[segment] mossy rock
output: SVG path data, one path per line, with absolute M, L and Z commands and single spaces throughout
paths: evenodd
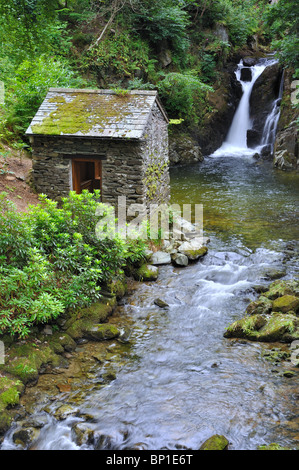
M 157 280 L 159 271 L 157 267 L 155 266 L 144 264 L 133 273 L 134 279 L 138 281 L 145 281 L 143 282 L 151 281 L 155 281 Z
M 267 324 L 267 320 L 264 316 L 260 315 L 254 315 L 250 316 L 247 316 L 241 319 L 234 322 L 229 326 L 224 334 L 224 337 L 229 338 L 235 337 L 236 338 L 244 338 L 252 340 L 256 340 L 258 336 L 258 331 L 262 328 Z
M 299 281 L 295 280 L 285 280 L 281 281 L 277 280 L 270 284 L 270 285 L 268 289 L 263 295 L 263 296 L 269 298 L 267 299 L 273 300 L 286 295 L 292 295 L 298 297 L 299 297 Z
M 204 246 L 200 248 L 192 250 L 185 250 L 183 254 L 185 254 L 188 258 L 189 261 L 196 261 L 202 257 L 208 252 L 208 248 Z
M 12 379 L 5 377 L 0 377 L 0 412 L 2 412 L 5 408 L 14 406 L 19 403 L 19 395 L 23 392 L 24 388 L 23 384 L 20 380 Z
M 260 314 L 267 314 L 271 312 L 272 308 L 272 301 L 267 298 L 268 297 L 260 296 L 258 300 L 250 303 L 246 310 L 246 311 L 249 315 Z
M 279 446 L 281 445 L 274 443 L 272 443 L 268 445 L 263 445 L 259 446 L 257 450 L 264 450 L 269 451 L 273 450 L 277 451 L 284 450 L 292 450 L 290 449 L 285 447 Z
M 235 322 L 229 326 L 224 334 L 224 337 L 229 338 L 235 337 L 238 338 L 243 338 L 255 341 L 268 342 L 277 342 L 281 341 L 286 342 L 290 342 L 299 338 L 299 331 L 298 324 L 299 322 L 296 316 L 292 314 L 274 314 L 267 317 L 260 315 L 255 315 L 243 318 Z
M 229 442 L 225 436 L 216 434 L 205 441 L 202 445 L 199 450 L 227 450 L 228 446 L 229 446 Z
M 273 314 L 268 320 L 265 326 L 259 331 L 258 338 L 259 341 L 272 342 L 288 340 L 291 341 L 296 339 L 298 334 L 298 321 L 296 316 L 289 314 Z
M 110 340 L 111 339 L 117 338 L 120 334 L 119 330 L 113 325 L 109 324 L 93 324 L 90 329 L 84 331 L 84 336 L 90 339 L 98 341 Z
M 113 313 L 113 311 L 117 304 L 116 297 L 106 298 L 101 301 L 97 302 L 86 308 L 80 310 L 79 315 L 80 318 L 87 318 L 98 322 L 102 322 L 106 321 L 109 316 Z
M 49 365 L 56 367 L 60 365 L 61 361 L 61 356 L 57 355 L 49 345 L 44 345 L 37 347 L 33 342 L 32 344 L 16 345 L 9 351 L 9 358 L 3 367 L 4 371 L 17 378 L 25 384 L 35 381 L 38 379 L 39 372 L 42 366 Z
M 275 312 L 279 312 L 288 313 L 286 312 L 292 311 L 297 312 L 299 309 L 299 297 L 296 297 L 292 295 L 283 295 L 285 296 L 279 297 L 273 301 L 273 311 Z
M 117 300 L 119 300 L 125 296 L 127 294 L 128 290 L 128 286 L 125 278 L 122 279 L 117 279 L 113 280 L 109 283 L 108 287 L 112 295 L 116 297 Z
M 75 341 L 83 337 L 84 335 L 84 331 L 88 330 L 92 328 L 93 324 L 98 323 L 102 323 L 106 322 L 108 318 L 113 312 L 117 304 L 117 300 L 115 296 L 111 298 L 104 298 L 106 299 L 101 301 L 93 304 L 89 307 L 79 310 L 70 316 L 65 325 L 66 334 L 68 335 Z

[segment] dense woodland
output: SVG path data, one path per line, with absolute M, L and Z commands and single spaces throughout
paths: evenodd
M 0 152 L 5 153 L 8 145 L 15 149 L 30 149 L 23 135 L 50 87 L 138 89 L 157 89 L 170 118 L 175 122 L 183 122 L 187 125 L 200 125 L 210 105 L 205 96 L 213 91 L 223 67 L 240 49 L 249 47 L 253 42 L 268 51 L 276 51 L 281 63 L 299 79 L 297 22 L 299 5 L 296 0 L 282 0 L 271 6 L 266 0 L 10 0 L 0 0 L 0 80 L 5 84 L 5 104 L 0 106 Z M 3 194 L 0 199 L 0 310 L 0 332 L 26 337 L 32 325 L 54 319 L 65 310 L 88 305 L 100 297 L 100 286 L 109 284 L 128 262 L 137 263 L 143 256 L 143 245 L 130 245 L 119 240 L 98 241 L 94 236 L 96 196 L 89 194 L 77 195 L 71 194 L 61 207 L 43 197 L 39 205 L 25 214 L 19 214 Z
M 280 0 L 272 5 L 266 0 L 90 0 L 0 0 L 0 79 L 5 83 L 6 105 L 1 109 L 0 140 L 24 146 L 23 134 L 43 99 L 49 87 L 95 87 L 141 89 L 157 89 L 171 119 L 183 119 L 187 124 L 200 122 L 208 106 L 205 100 L 207 92 L 211 92 L 223 67 L 236 52 L 254 42 L 275 51 L 284 65 L 293 69 L 298 78 L 298 20 L 299 6 L 297 0 Z

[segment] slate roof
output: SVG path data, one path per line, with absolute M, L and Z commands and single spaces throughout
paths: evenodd
M 141 139 L 143 135 L 155 102 L 159 107 L 167 123 L 167 116 L 159 100 L 157 91 L 143 91 L 136 90 L 120 92 L 109 90 L 65 89 L 50 88 L 46 97 L 26 132 L 26 135 L 41 135 L 66 136 L 92 138 L 135 139 Z

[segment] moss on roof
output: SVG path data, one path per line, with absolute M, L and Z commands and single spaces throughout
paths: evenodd
M 69 93 L 66 95 L 56 95 L 49 99 L 47 103 L 56 103 L 56 108 L 49 115 L 45 117 L 41 123 L 32 125 L 32 133 L 42 135 L 62 135 L 87 134 L 96 127 L 97 132 L 103 132 L 105 128 L 111 124 L 116 125 L 121 122 L 124 117 L 132 114 L 128 108 L 128 104 L 138 105 L 135 96 L 124 94 L 106 94 L 106 95 L 91 93 L 92 94 L 84 93 Z M 124 129 L 124 138 L 127 130 Z

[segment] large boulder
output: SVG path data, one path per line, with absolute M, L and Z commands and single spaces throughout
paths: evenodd
M 184 133 L 176 132 L 172 132 L 169 138 L 169 158 L 171 166 L 178 164 L 190 164 L 203 161 L 203 156 L 200 148 L 197 141 L 191 136 Z
M 291 342 L 299 339 L 299 320 L 297 313 L 299 310 L 299 281 L 295 280 L 285 280 L 283 281 L 276 281 L 270 284 L 269 289 L 260 296 L 258 300 L 250 303 L 246 311 L 247 315 L 231 324 L 224 333 L 224 337 L 229 338 L 244 338 L 255 341 L 268 342 Z
M 295 170 L 299 168 L 299 162 L 298 139 L 298 127 L 296 121 L 293 121 L 287 128 L 280 131 L 277 135 L 275 144 L 274 155 L 274 166 L 282 170 Z
M 282 72 L 281 66 L 277 63 L 276 63 L 266 68 L 256 81 L 253 87 L 250 99 L 250 113 L 253 124 L 252 129 L 254 133 L 248 135 L 247 146 L 254 148 L 260 143 L 266 119 L 272 108 L 274 100 L 278 99 Z

